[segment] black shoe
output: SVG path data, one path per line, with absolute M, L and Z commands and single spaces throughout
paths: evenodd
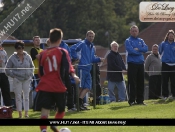
M 132 106 L 136 104 L 135 102 L 128 102 L 130 106 Z
M 80 107 L 80 111 L 90 110 L 90 109 L 82 105 Z
M 90 109 L 84 106 L 84 110 L 90 110 Z
M 79 109 L 80 111 L 84 111 L 85 110 L 83 106 L 80 106 Z
M 54 132 L 59 132 L 59 131 L 56 126 L 50 126 L 50 129 Z
M 136 104 L 138 105 L 147 105 L 143 102 L 139 103 Z

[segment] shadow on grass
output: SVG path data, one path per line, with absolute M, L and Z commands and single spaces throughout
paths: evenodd
M 160 99 L 156 101 L 154 101 L 154 104 L 167 104 L 172 102 L 175 101 L 175 100 L 171 99 L 163 100 L 165 99 Z
M 41 114 L 41 112 L 39 111 L 32 111 L 31 113 L 30 111 L 29 118 L 32 119 L 36 119 L 40 118 Z
M 130 107 L 129 105 L 127 106 L 111 106 L 109 109 L 113 110 L 117 110 Z

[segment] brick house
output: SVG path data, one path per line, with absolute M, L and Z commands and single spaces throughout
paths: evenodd
M 159 44 L 163 41 L 165 36 L 168 31 L 169 30 L 171 29 L 175 31 L 175 24 L 172 22 L 157 22 L 152 24 L 148 27 L 141 31 L 140 32 L 138 37 L 142 38 L 148 46 L 148 52 L 144 54 L 145 59 L 149 53 L 150 55 L 151 48 L 153 44 Z M 103 86 L 103 83 L 106 78 L 107 63 L 106 58 L 103 64 L 102 64 L 100 68 L 101 72 L 101 83 Z M 102 57 L 106 56 L 109 52 L 109 49 L 107 48 L 103 48 L 99 46 L 96 52 L 98 56 Z M 119 48 L 119 53 L 121 54 L 124 61 L 126 64 L 125 47 L 123 43 Z

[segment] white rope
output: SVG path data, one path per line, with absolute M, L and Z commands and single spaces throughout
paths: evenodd
M 128 72 L 126 71 L 110 71 L 104 70 L 100 70 L 100 72 L 117 72 L 121 73 L 119 72 L 126 73 Z M 150 73 L 163 72 L 175 72 L 175 71 L 144 71 Z
M 31 70 L 35 69 L 39 69 L 37 68 L 0 68 L 0 69 L 4 69 L 2 70 L 7 69 L 33 69 Z
M 19 71 L 19 69 L 23 70 L 28 69 L 39 69 L 37 68 L 0 68 L 0 69 L 4 69 L 2 70 L 7 69 L 18 69 Z M 175 72 L 175 71 L 144 71 L 150 73 L 163 72 Z M 99 70 L 102 72 L 122 72 L 123 73 L 128 71 L 111 71 L 103 70 Z M 92 62 L 91 64 L 81 65 L 79 65 L 77 64 L 71 66 L 86 66 L 93 65 Z

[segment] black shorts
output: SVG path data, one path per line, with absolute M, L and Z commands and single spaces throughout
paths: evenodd
M 65 111 L 66 99 L 66 92 L 62 93 L 48 92 L 43 91 L 39 91 L 39 93 L 38 91 L 34 102 L 34 111 L 41 111 L 41 108 L 44 108 L 50 110 L 52 109 L 55 104 L 56 109 L 57 108 L 58 108 L 58 112 L 60 113 Z

